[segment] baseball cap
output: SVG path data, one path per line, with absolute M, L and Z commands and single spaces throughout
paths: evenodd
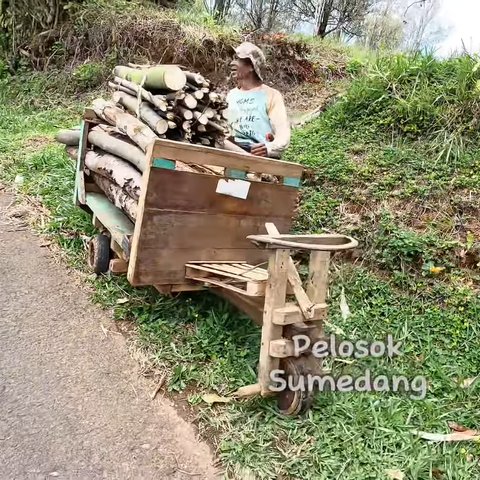
M 244 42 L 235 49 L 236 57 L 243 59 L 248 58 L 252 63 L 254 69 L 259 78 L 263 81 L 262 71 L 266 63 L 266 59 L 264 54 L 262 50 L 251 42 Z

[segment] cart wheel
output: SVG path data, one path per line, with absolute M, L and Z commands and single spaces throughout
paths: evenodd
M 283 391 L 278 393 L 277 398 L 277 405 L 281 413 L 288 416 L 294 416 L 306 411 L 312 406 L 313 398 L 313 392 L 307 391 L 308 390 L 302 391 L 301 389 L 294 391 L 290 390 L 288 387 Z M 301 357 L 297 358 L 292 357 L 281 360 L 280 369 L 285 371 L 285 378 L 291 377 L 293 380 L 293 385 L 298 385 L 301 375 L 306 375 L 309 370 L 304 358 Z
M 88 263 L 95 273 L 105 273 L 109 270 L 110 256 L 110 238 L 103 234 L 99 234 L 91 239 L 88 245 Z

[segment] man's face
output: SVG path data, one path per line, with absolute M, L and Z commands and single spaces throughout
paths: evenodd
M 241 59 L 235 56 L 230 65 L 231 67 L 232 78 L 238 81 L 240 81 L 250 77 L 253 70 L 253 65 L 249 59 Z

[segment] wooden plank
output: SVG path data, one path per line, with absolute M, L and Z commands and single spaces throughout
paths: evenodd
M 313 251 L 310 253 L 309 272 L 307 283 L 307 294 L 311 301 L 315 303 L 325 303 L 326 301 L 328 286 L 328 278 L 330 258 L 330 253 L 322 251 Z
M 297 356 L 295 354 L 294 343 L 292 340 L 284 339 L 278 339 L 270 342 L 269 351 L 269 356 L 276 358 L 284 358 Z
M 154 144 L 154 157 L 181 161 L 185 163 L 204 165 L 211 165 L 249 172 L 264 173 L 295 178 L 301 178 L 304 169 L 303 166 L 298 164 L 256 156 L 208 147 L 177 142 L 169 140 L 157 139 Z
M 240 215 L 234 215 L 184 212 L 161 210 L 146 210 L 144 214 L 144 221 L 142 231 L 142 248 L 147 249 L 151 248 L 174 249 L 180 249 L 185 248 L 189 249 L 202 247 L 219 249 L 226 248 L 247 248 L 258 249 L 246 237 L 253 231 L 261 231 L 266 221 L 263 217 L 247 217 Z M 281 219 L 276 219 L 281 222 Z
M 272 321 L 277 325 L 281 325 L 283 326 L 303 322 L 304 318 L 300 309 L 297 305 L 289 302 L 286 306 L 275 310 L 275 313 Z
M 250 267 L 250 268 L 245 265 L 233 264 L 222 264 L 222 268 L 226 271 L 230 271 L 231 273 L 235 273 L 247 278 L 255 280 L 264 281 L 268 279 L 268 273 L 266 270 L 256 267 Z
M 151 183 L 146 201 L 146 208 L 156 208 L 175 211 L 234 214 L 246 216 L 279 217 L 291 219 L 294 211 L 298 194 L 297 190 L 279 185 L 255 182 L 251 182 L 248 196 L 245 200 L 221 194 L 216 193 L 219 177 L 201 174 L 171 170 L 159 170 L 154 169 L 151 173 Z
M 182 279 L 176 282 L 171 282 L 167 281 L 161 282 L 156 282 L 155 275 L 153 278 L 149 278 L 150 282 L 148 283 L 142 283 L 142 280 L 139 278 L 142 272 L 138 267 L 139 261 L 145 265 L 147 258 L 141 249 L 142 231 L 145 221 L 149 219 L 144 215 L 145 211 L 145 202 L 147 197 L 151 170 L 151 168 L 146 168 L 142 176 L 142 182 L 139 200 L 137 210 L 137 218 L 135 224 L 131 247 L 129 266 L 127 274 L 127 278 L 131 284 L 135 286 L 144 285 L 154 285 L 157 283 L 164 284 L 175 283 L 180 283 L 184 280 Z M 147 165 L 151 165 L 153 161 L 153 142 L 146 151 L 146 159 L 149 159 Z
M 119 244 L 125 253 L 126 259 L 128 258 L 130 247 L 130 237 L 134 231 L 134 225 L 123 212 L 112 204 L 103 194 L 88 192 L 86 195 L 86 203 L 100 223 L 109 231 L 113 240 Z
M 192 276 L 198 276 L 198 270 L 211 273 L 217 276 L 223 277 L 232 278 L 245 283 L 249 282 L 249 279 L 231 272 L 226 271 L 216 268 L 212 265 L 211 267 L 205 265 L 209 264 L 196 264 L 186 263 L 186 277 L 188 278 Z
M 314 315 L 314 303 L 309 298 L 303 288 L 300 276 L 295 266 L 293 259 L 290 257 L 287 262 L 288 264 L 288 281 L 292 287 L 294 294 L 302 312 L 304 317 L 307 319 L 312 319 Z M 269 235 L 279 235 L 279 232 L 275 224 L 268 222 L 265 226 Z
M 187 278 L 201 282 L 202 284 L 209 285 L 216 287 L 221 287 L 225 289 L 230 290 L 248 296 L 263 296 L 263 292 L 256 290 L 247 291 L 232 284 L 227 283 L 221 280 L 216 279 L 209 277 L 196 277 L 190 276 Z
M 228 261 L 237 258 L 244 258 L 250 256 L 253 263 L 258 263 L 265 258 L 265 252 L 260 250 L 250 249 L 217 249 L 207 248 L 177 249 L 162 249 L 159 244 L 157 248 L 145 249 L 140 248 L 140 253 L 137 257 L 135 270 L 133 275 L 128 278 L 130 282 L 133 286 L 137 286 L 169 284 L 180 284 L 185 283 L 185 266 L 193 257 L 195 260 L 202 259 L 208 261 L 217 259 L 223 261 Z M 130 257 L 129 263 L 131 267 L 132 258 Z
M 75 187 L 74 197 L 74 201 L 76 205 L 84 205 L 86 202 L 85 179 L 84 176 L 84 162 L 87 149 L 89 124 L 88 121 L 83 120 L 82 122 L 81 129 L 79 145 L 76 168 Z
M 109 271 L 113 274 L 122 274 L 127 272 L 128 268 L 128 263 L 123 260 L 124 259 L 122 259 L 118 258 L 110 260 L 109 269 Z
M 271 357 L 269 353 L 270 342 L 281 338 L 283 329 L 282 327 L 273 323 L 273 318 L 275 310 L 285 306 L 288 276 L 288 260 L 290 257 L 290 250 L 278 249 L 270 254 L 268 270 L 269 277 L 267 281 L 264 310 L 259 363 L 258 382 L 261 387 L 262 396 L 271 393 L 269 387 L 271 383 L 270 378 L 270 372 L 279 367 L 279 359 Z

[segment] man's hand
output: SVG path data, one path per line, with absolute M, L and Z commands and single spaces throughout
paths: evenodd
M 268 152 L 265 144 L 259 143 L 257 144 L 252 144 L 250 153 L 253 155 L 257 156 L 266 157 L 268 154 Z

